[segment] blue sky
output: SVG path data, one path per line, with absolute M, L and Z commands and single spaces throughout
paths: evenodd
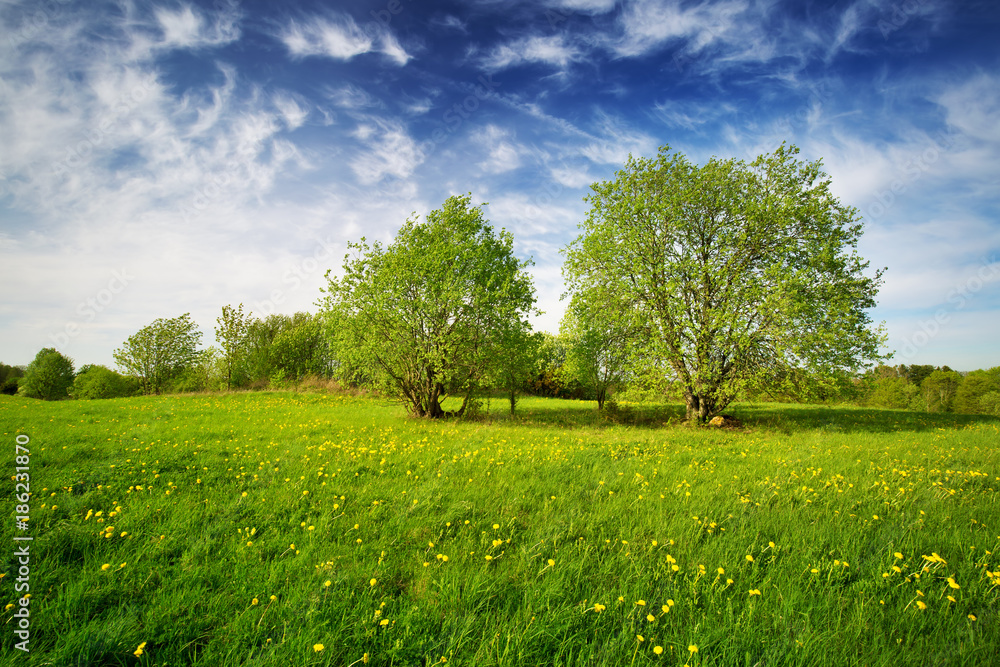
M 665 143 L 700 163 L 713 156 L 751 158 L 787 142 L 800 146 L 804 159 L 821 159 L 842 202 L 859 208 L 867 224 L 859 251 L 874 267 L 888 267 L 873 320 L 885 321 L 896 363 L 927 363 L 965 370 L 1000 365 L 1000 48 L 1000 7 L 991 1 L 822 2 L 731 0 L 722 2 L 551 0 L 539 2 L 378 0 L 370 2 L 95 2 L 43 0 L 0 4 L 0 362 L 28 363 L 40 348 L 54 345 L 77 362 L 113 364 L 112 350 L 153 319 L 190 312 L 210 342 L 222 305 L 242 303 L 256 314 L 314 310 L 327 269 L 339 270 L 347 242 L 365 236 L 387 242 L 412 211 L 424 215 L 452 194 L 471 192 L 494 225 L 511 231 L 519 256 L 530 257 L 542 315 L 535 326 L 555 333 L 562 313 L 561 248 L 576 237 L 590 183 L 610 178 L 629 154 L 651 156 Z

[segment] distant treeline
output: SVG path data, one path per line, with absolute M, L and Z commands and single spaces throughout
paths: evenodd
M 119 369 L 87 364 L 74 371 L 73 361 L 52 348 L 44 348 L 27 367 L 0 363 L 0 393 L 52 400 L 117 398 L 147 394 L 303 388 L 367 389 L 363 376 L 347 381 L 327 342 L 322 316 L 303 312 L 290 315 L 273 314 L 261 319 L 242 315 L 242 308 L 225 307 L 216 334 L 222 348 L 195 349 L 202 334 L 187 315 L 169 320 L 158 320 L 129 339 L 115 354 Z M 1000 416 L 1000 367 L 962 373 L 941 365 L 882 365 L 860 376 L 818 379 L 814 376 L 786 376 L 745 392 L 741 399 L 749 401 L 847 403 L 869 407 Z M 574 340 L 571 336 L 544 333 L 520 390 L 528 395 L 595 401 L 599 390 L 569 364 Z M 658 373 L 634 373 L 612 388 L 610 401 L 681 401 L 681 390 Z M 142 348 L 143 335 L 152 340 L 183 340 L 188 349 L 165 354 L 160 344 Z

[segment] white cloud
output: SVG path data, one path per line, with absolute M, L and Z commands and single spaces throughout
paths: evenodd
M 400 66 L 405 65 L 411 57 L 399 43 L 391 32 L 374 22 L 367 23 L 362 29 L 351 16 L 343 14 L 332 14 L 327 17 L 315 17 L 301 21 L 291 21 L 278 33 L 278 37 L 293 56 L 301 57 L 314 56 L 325 56 L 339 60 L 349 60 L 359 55 L 371 52 L 380 52 Z
M 472 134 L 472 142 L 485 149 L 488 155 L 487 159 L 479 163 L 480 168 L 489 173 L 500 173 L 513 170 L 521 166 L 521 155 L 525 152 L 523 148 L 515 144 L 512 134 L 508 131 L 502 129 L 495 125 L 491 124 Z
M 350 161 L 350 166 L 360 181 L 365 184 L 372 184 L 387 176 L 403 179 L 410 178 L 416 167 L 424 161 L 423 151 L 408 133 L 402 124 L 393 120 L 373 119 L 358 126 L 356 137 L 365 144 L 366 150 Z
M 239 39 L 238 15 L 232 8 L 217 14 L 213 20 L 205 17 L 189 5 L 184 5 L 177 10 L 158 8 L 154 12 L 158 26 L 162 32 L 164 38 L 157 46 L 161 48 L 179 48 L 188 49 L 206 46 L 214 46 L 228 43 Z
M 950 86 L 938 96 L 936 101 L 945 108 L 947 123 L 958 129 L 971 138 L 993 143 L 1000 143 L 1000 77 L 986 73 L 979 73 L 958 84 Z
M 554 35 L 549 37 L 535 36 L 524 37 L 494 48 L 482 61 L 482 66 L 489 71 L 496 71 L 528 63 L 541 63 L 563 69 L 571 62 L 581 57 L 581 52 L 577 47 L 567 44 L 563 35 Z
M 303 125 L 309 114 L 308 108 L 304 108 L 293 97 L 278 93 L 273 98 L 273 102 L 282 115 L 288 129 L 293 130 Z

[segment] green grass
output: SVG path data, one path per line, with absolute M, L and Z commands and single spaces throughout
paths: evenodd
M 747 424 L 741 431 L 680 427 L 680 406 L 634 406 L 617 423 L 597 413 L 591 403 L 524 398 L 514 419 L 497 400 L 487 422 L 432 422 L 409 419 L 398 405 L 365 398 L 285 393 L 243 393 L 49 403 L 0 395 L 0 423 L 13 475 L 15 433 L 31 437 L 31 653 L 15 650 L 13 607 L 5 611 L 0 664 L 61 665 L 362 665 L 495 665 L 1000 665 L 1000 464 L 1000 419 L 814 406 L 736 405 L 730 411 Z M 15 603 L 14 483 L 10 483 L 2 539 L 7 546 L 1 604 Z

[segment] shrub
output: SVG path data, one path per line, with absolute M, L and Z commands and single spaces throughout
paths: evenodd
M 86 365 L 80 370 L 75 379 L 70 393 L 74 398 L 87 400 L 116 398 L 132 396 L 141 393 L 140 382 L 135 378 L 124 376 L 102 365 Z
M 68 391 L 74 382 L 73 362 L 53 348 L 43 348 L 28 366 L 23 377 L 19 383 L 19 389 L 25 396 L 47 400 L 58 400 L 70 397 Z

